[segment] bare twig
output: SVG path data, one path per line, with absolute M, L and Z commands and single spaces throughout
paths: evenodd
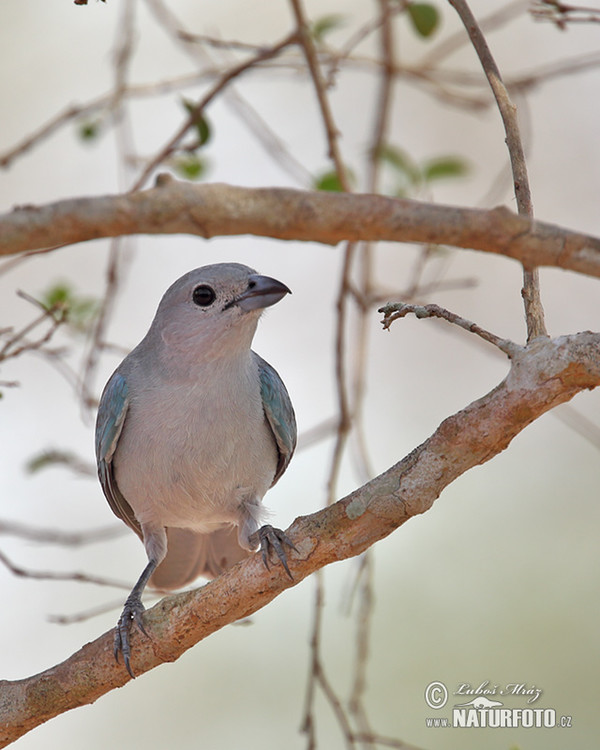
M 504 126 L 513 175 L 514 189 L 519 213 L 533 218 L 533 210 L 524 152 L 519 130 L 516 108 L 511 101 L 487 42 L 465 0 L 449 0 L 461 18 L 481 63 L 497 103 Z M 524 264 L 524 282 L 522 292 L 525 308 L 528 341 L 541 336 L 547 336 L 539 286 L 539 274 L 536 267 Z
M 239 92 L 232 81 L 223 92 L 223 100 L 230 106 L 264 150 L 265 154 L 277 161 L 278 165 L 285 169 L 299 184 L 307 186 L 311 184 L 310 176 L 304 165 L 297 159 L 281 137 L 273 129 L 269 121 L 264 119 Z M 223 70 L 231 66 L 217 65 L 207 51 L 208 46 L 223 51 L 236 49 L 260 55 L 265 51 L 265 45 L 245 45 L 241 43 L 223 43 L 219 40 L 212 39 L 210 44 L 207 37 L 201 37 L 206 40 L 204 44 L 198 45 L 199 38 L 187 30 L 175 16 L 171 7 L 160 0 L 146 0 L 147 4 L 163 28 L 182 48 L 195 63 L 201 66 L 200 74 L 204 71 L 213 71 L 212 78 L 217 79 L 223 74 Z M 280 56 L 261 61 L 261 66 L 276 66 Z M 293 60 L 281 64 L 295 70 L 297 61 Z M 293 46 L 289 47 L 288 54 L 293 53 Z
M 513 0 L 512 2 L 504 3 L 488 15 L 484 16 L 479 22 L 479 26 L 482 31 L 489 33 L 505 25 L 516 17 L 526 12 L 529 5 L 529 0 Z M 429 69 L 442 62 L 449 56 L 464 46 L 467 41 L 464 34 L 459 30 L 434 44 L 420 62 L 418 67 Z
M 286 36 L 277 44 L 262 49 L 248 59 L 238 64 L 234 65 L 222 74 L 217 81 L 193 108 L 185 121 L 159 152 L 146 166 L 132 187 L 132 192 L 140 189 L 146 182 L 149 177 L 179 145 L 188 132 L 192 129 L 208 104 L 234 80 L 247 71 L 256 68 L 258 64 L 278 55 L 286 48 L 295 42 L 297 38 L 295 32 Z
M 367 672 L 371 630 L 374 610 L 373 561 L 372 550 L 368 550 L 361 556 L 357 577 L 358 592 L 359 596 L 356 617 L 356 634 L 352 686 L 349 701 L 349 709 L 359 730 L 362 743 L 368 745 L 377 744 L 376 736 L 371 727 L 365 703 L 365 697 L 367 686 Z
M 79 380 L 79 397 L 84 408 L 89 410 L 95 408 L 96 400 L 92 395 L 91 383 L 98 365 L 105 334 L 116 299 L 119 277 L 119 267 L 121 258 L 122 238 L 112 238 L 106 271 L 106 283 L 101 305 L 92 333 L 87 355 L 84 362 L 81 376 Z
M 394 321 L 411 313 L 420 319 L 432 317 L 436 317 L 458 326 L 469 332 L 474 333 L 484 340 L 494 345 L 510 358 L 514 357 L 518 352 L 522 351 L 522 347 L 507 339 L 501 338 L 470 321 L 435 304 L 421 305 L 402 303 L 393 303 L 380 308 L 379 312 L 384 313 L 383 328 L 387 330 Z
M 25 292 L 19 290 L 18 295 L 41 309 L 43 313 L 21 329 L 15 332 L 11 328 L 0 330 L 0 338 L 4 338 L 5 342 L 0 349 L 0 361 L 17 357 L 26 351 L 34 351 L 39 350 L 50 341 L 58 329 L 66 320 L 65 310 L 58 304 L 47 308 Z M 37 338 L 31 341 L 26 337 L 44 323 L 48 324 L 47 330 Z
M 14 536 L 36 542 L 61 546 L 80 546 L 98 542 L 102 542 L 128 533 L 127 527 L 115 524 L 107 527 L 102 527 L 85 531 L 66 531 L 62 529 L 50 529 L 38 528 L 12 521 L 0 521 L 0 535 Z
M 47 618 L 50 623 L 61 625 L 70 625 L 76 623 L 87 621 L 97 616 L 114 611 L 119 611 L 123 604 L 123 598 L 83 611 L 71 615 L 55 614 L 50 614 Z
M 318 679 L 320 659 L 320 640 L 322 629 L 322 619 L 324 603 L 324 587 L 322 571 L 318 571 L 315 576 L 315 598 L 312 615 L 313 619 L 311 636 L 309 644 L 310 650 L 309 672 L 307 678 L 304 707 L 303 717 L 300 729 L 307 736 L 307 750 L 313 750 L 316 746 L 316 731 L 314 709 Z
M 322 120 L 325 128 L 329 155 L 333 162 L 342 189 L 346 192 L 350 192 L 351 188 L 346 167 L 343 161 L 339 147 L 339 131 L 335 124 L 326 92 L 325 82 L 321 73 L 317 55 L 310 33 L 309 26 L 301 0 L 290 0 L 296 21 L 297 27 L 295 34 L 303 50 L 318 101 Z
M 19 577 L 41 580 L 68 581 L 114 587 L 129 590 L 131 587 L 129 583 L 122 582 L 77 572 L 71 572 L 63 573 L 52 571 L 36 571 L 24 568 L 13 563 L 4 553 L 0 551 L 0 562 L 13 574 Z
M 558 0 L 537 0 L 533 5 L 530 12 L 533 18 L 540 20 L 548 20 L 554 22 L 559 29 L 565 29 L 569 23 L 582 23 L 587 24 L 600 23 L 600 9 L 587 6 L 581 6 L 568 4 Z
M 365 243 L 360 247 L 358 288 L 359 302 L 357 306 L 358 324 L 355 330 L 356 341 L 353 374 L 352 412 L 354 420 L 354 435 L 357 452 L 357 465 L 361 482 L 366 481 L 374 476 L 368 452 L 364 426 L 364 403 L 366 388 L 369 339 L 369 315 L 374 294 L 373 281 L 375 254 L 372 243 Z M 378 193 L 382 150 L 386 143 L 391 111 L 395 63 L 394 36 L 392 26 L 392 16 L 397 11 L 388 0 L 377 0 L 379 12 L 377 18 L 380 31 L 380 52 L 381 62 L 379 88 L 372 134 L 368 156 L 367 192 Z M 373 612 L 372 581 L 372 553 L 369 549 L 363 556 L 358 577 L 362 580 L 360 605 L 357 611 L 355 655 L 349 711 L 360 733 L 365 736 L 373 734 L 364 701 L 370 628 Z M 362 741 L 363 746 L 367 747 L 373 744 Z

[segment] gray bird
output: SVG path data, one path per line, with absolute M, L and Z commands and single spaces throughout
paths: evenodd
M 286 285 L 238 263 L 224 263 L 197 268 L 177 280 L 164 294 L 148 333 L 112 374 L 102 394 L 96 424 L 96 453 L 100 483 L 111 509 L 142 539 L 149 561 L 126 601 L 115 631 L 115 659 L 122 653 L 125 666 L 133 678 L 129 637 L 133 622 L 144 632 L 142 596 L 147 583 L 162 591 L 181 588 L 201 575 L 213 578 L 260 547 L 266 567 L 272 547 L 290 576 L 284 545 L 294 546 L 281 530 L 262 524 L 266 514 L 261 499 L 286 470 L 296 445 L 296 420 L 289 396 L 277 372 L 250 348 L 261 312 L 291 292 Z

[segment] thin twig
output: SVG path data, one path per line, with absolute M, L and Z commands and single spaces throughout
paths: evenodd
M 47 308 L 25 292 L 19 291 L 17 295 L 43 309 L 43 313 L 14 334 L 11 328 L 0 332 L 0 336 L 4 335 L 7 339 L 0 349 L 0 361 L 17 357 L 27 351 L 29 352 L 39 350 L 50 341 L 60 326 L 67 320 L 64 309 L 58 305 Z M 48 330 L 36 340 L 29 340 L 25 337 L 44 322 L 49 322 Z
M 254 107 L 243 97 L 232 82 L 223 92 L 223 100 L 230 106 L 263 148 L 266 155 L 273 159 L 295 179 L 301 184 L 307 186 L 313 183 L 311 177 L 305 166 L 297 159 L 281 137 L 273 129 L 269 121 L 262 117 Z M 245 45 L 241 43 L 220 43 L 220 40 L 212 40 L 212 45 L 206 37 L 206 42 L 203 46 L 196 43 L 196 36 L 185 29 L 170 7 L 160 0 L 146 0 L 147 4 L 163 28 L 195 63 L 202 66 L 203 70 L 213 70 L 211 78 L 215 79 L 222 75 L 223 66 L 215 64 L 206 48 L 210 46 L 216 49 L 224 50 L 236 48 L 259 55 L 265 50 L 265 45 Z M 261 61 L 261 66 L 277 66 L 279 57 Z M 297 59 L 280 65 L 297 70 Z M 289 51 L 293 54 L 294 50 L 291 45 Z
M 516 108 L 511 101 L 497 66 L 482 32 L 465 0 L 448 0 L 459 15 L 465 27 L 480 61 L 497 103 L 504 126 L 513 175 L 514 189 L 519 213 L 533 218 L 533 210 L 524 152 L 519 130 Z M 522 295 L 524 302 L 528 341 L 541 336 L 548 336 L 545 325 L 539 286 L 539 274 L 537 268 L 524 266 Z
M 345 330 L 351 269 L 356 245 L 349 241 L 345 246 L 344 259 L 337 300 L 335 362 L 339 420 L 337 426 L 335 446 L 330 468 L 327 487 L 327 505 L 331 504 L 335 499 L 338 475 L 351 424 L 351 419 L 346 378 Z M 319 574 L 316 583 L 316 592 L 311 641 L 311 667 L 308 679 L 302 730 L 307 734 L 308 750 L 316 747 L 316 734 L 314 708 L 317 684 L 319 685 L 332 708 L 345 737 L 349 749 L 355 746 L 349 739 L 351 729 L 341 703 L 335 694 L 327 678 L 321 661 L 320 646 L 324 593 L 324 578 Z M 305 56 L 317 98 L 326 135 L 329 156 L 332 160 L 342 190 L 350 192 L 350 185 L 346 169 L 338 145 L 338 131 L 335 125 L 326 92 L 326 86 L 318 63 L 317 54 L 310 34 L 307 20 L 300 0 L 291 0 L 297 27 L 296 34 Z
M 529 4 L 529 0 L 513 0 L 513 2 L 504 3 L 488 15 L 483 17 L 479 22 L 480 29 L 488 33 L 505 25 L 514 18 L 526 12 Z M 464 34 L 459 30 L 436 43 L 420 62 L 419 66 L 428 69 L 438 65 L 464 45 L 466 41 Z
M 422 305 L 403 303 L 393 303 L 381 307 L 378 311 L 385 315 L 382 323 L 385 330 L 389 329 L 394 321 L 411 313 L 420 319 L 436 317 L 458 326 L 469 332 L 474 333 L 484 340 L 494 345 L 510 358 L 523 349 L 520 346 L 508 339 L 501 338 L 470 321 L 435 304 Z
M 321 72 L 315 47 L 310 33 L 309 26 L 302 4 L 299 0 L 290 0 L 293 10 L 297 25 L 296 36 L 302 47 L 318 101 L 322 119 L 326 132 L 329 156 L 332 160 L 343 191 L 350 192 L 351 188 L 346 167 L 343 161 L 339 147 L 339 131 L 335 123 L 326 92 L 326 86 Z
M 316 746 L 316 731 L 314 709 L 316 695 L 318 668 L 320 657 L 320 642 L 323 610 L 324 604 L 324 592 L 323 573 L 319 569 L 314 576 L 315 584 L 315 599 L 312 614 L 313 618 L 310 642 L 310 661 L 305 694 L 303 718 L 300 729 L 307 737 L 307 750 L 313 750 Z
M 61 529 L 52 529 L 38 528 L 12 521 L 0 521 L 0 535 L 14 536 L 31 541 L 41 543 L 75 547 L 113 539 L 128 533 L 127 527 L 122 524 L 109 526 L 85 531 L 65 531 Z
M 375 257 L 373 244 L 368 242 L 360 245 L 358 292 L 358 322 L 355 338 L 356 342 L 354 364 L 352 410 L 354 421 L 354 438 L 357 456 L 356 464 L 359 471 L 359 480 L 365 482 L 374 474 L 368 452 L 364 428 L 363 410 L 366 387 L 366 376 L 370 327 L 368 318 L 375 295 L 373 278 Z M 368 156 L 367 173 L 367 193 L 378 193 L 382 150 L 386 143 L 391 111 L 395 61 L 394 41 L 392 23 L 393 14 L 398 11 L 386 0 L 377 0 L 379 8 L 378 21 L 382 62 L 378 95 L 375 112 L 375 118 Z
M 377 0 L 379 11 L 377 19 L 380 32 L 380 56 L 382 61 L 377 102 L 368 158 L 367 192 L 378 193 L 381 164 L 381 151 L 386 142 L 390 120 L 394 79 L 395 57 L 392 15 L 397 11 L 388 0 Z M 372 580 L 373 571 L 371 551 L 367 551 L 362 559 L 358 577 L 362 580 L 360 606 L 357 611 L 355 653 L 349 711 L 362 736 L 373 735 L 364 702 L 370 631 L 374 608 Z M 353 378 L 353 391 L 352 412 L 354 419 L 354 434 L 357 451 L 357 465 L 360 470 L 360 480 L 364 482 L 374 475 L 368 452 L 364 424 L 364 403 L 366 388 L 370 322 L 368 316 L 372 309 L 370 304 L 359 304 L 357 310 L 358 320 Z M 363 243 L 360 251 L 359 295 L 366 303 L 374 298 L 373 279 L 375 257 L 373 243 Z M 361 741 L 365 748 L 372 747 L 373 742 Z
M 288 35 L 278 43 L 270 47 L 264 48 L 248 59 L 233 66 L 223 73 L 211 88 L 191 110 L 189 115 L 180 127 L 159 152 L 147 165 L 131 188 L 131 192 L 138 190 L 143 186 L 152 172 L 170 156 L 197 121 L 199 117 L 210 102 L 232 82 L 245 72 L 254 68 L 260 63 L 278 55 L 287 47 L 296 41 L 297 37 L 295 32 Z
M 364 700 L 367 687 L 367 672 L 371 631 L 374 610 L 373 561 L 372 550 L 367 550 L 362 557 L 357 575 L 357 582 L 360 586 L 359 597 L 356 619 L 356 632 L 352 687 L 349 702 L 349 708 L 362 737 L 371 739 L 361 739 L 364 745 L 371 746 L 376 743 L 375 736 L 370 724 Z
M 127 583 L 90 575 L 78 572 L 71 572 L 65 573 L 50 571 L 37 571 L 24 568 L 13 563 L 4 553 L 0 551 L 0 562 L 13 574 L 19 577 L 41 580 L 66 581 L 72 581 L 82 583 L 90 583 L 102 586 L 107 586 L 130 590 L 131 586 Z
M 110 249 L 106 272 L 106 284 L 100 308 L 96 318 L 87 355 L 84 362 L 79 380 L 79 398 L 85 410 L 96 408 L 96 400 L 92 395 L 91 385 L 94 375 L 99 363 L 99 358 L 103 349 L 102 345 L 116 299 L 119 281 L 119 269 L 121 257 L 121 250 L 124 238 L 118 237 L 111 240 Z
M 114 611 L 119 611 L 123 605 L 123 600 L 119 599 L 93 608 L 75 613 L 71 615 L 51 614 L 47 616 L 48 622 L 61 625 L 69 625 L 90 620 L 94 617 Z

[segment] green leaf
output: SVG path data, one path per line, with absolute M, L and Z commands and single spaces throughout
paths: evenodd
M 325 36 L 332 31 L 340 27 L 346 23 L 346 17 L 340 14 L 330 14 L 321 17 L 313 22 L 310 32 L 314 40 L 318 42 L 322 41 Z
M 321 174 L 315 178 L 313 185 L 316 190 L 336 192 L 344 192 L 343 188 L 339 178 L 336 172 L 333 170 Z M 349 180 L 352 184 L 354 181 L 354 175 L 352 171 L 346 168 L 346 172 Z
M 86 332 L 94 321 L 99 309 L 99 301 L 93 298 L 80 296 L 74 292 L 67 282 L 58 282 L 44 292 L 41 299 L 42 304 L 55 315 L 58 319 L 65 320 L 71 329 L 77 332 Z
M 196 103 L 190 100 L 183 98 L 182 102 L 185 108 L 193 119 L 193 123 L 196 129 L 198 138 L 198 147 L 205 145 L 210 139 L 212 135 L 212 129 L 208 121 L 203 112 L 198 112 Z
M 323 174 L 315 180 L 314 186 L 316 190 L 338 192 L 342 192 L 342 187 L 338 175 L 334 172 L 328 172 Z
M 449 156 L 428 160 L 423 166 L 423 172 L 425 180 L 429 182 L 434 180 L 464 176 L 469 170 L 469 165 L 462 157 Z
M 382 162 L 394 169 L 394 171 L 404 178 L 412 187 L 420 184 L 422 180 L 422 176 L 420 168 L 408 153 L 402 149 L 388 144 L 383 144 L 378 151 L 377 156 Z
M 78 130 L 78 134 L 81 140 L 86 141 L 90 141 L 94 140 L 99 136 L 100 132 L 100 123 L 97 121 L 86 121 L 79 124 Z
M 26 462 L 25 469 L 27 473 L 32 474 L 48 467 L 58 462 L 51 452 L 45 451 L 35 455 Z
M 72 298 L 72 291 L 66 282 L 59 282 L 46 290 L 43 295 L 41 300 L 45 307 L 49 309 L 55 307 L 67 307 L 70 305 Z
M 426 38 L 430 36 L 437 28 L 439 24 L 440 18 L 439 12 L 434 5 L 427 3 L 411 3 L 407 8 L 410 19 L 414 28 L 419 35 Z
M 195 154 L 193 153 L 186 154 L 176 157 L 173 161 L 173 167 L 176 172 L 185 179 L 194 180 L 200 179 L 204 174 L 206 170 L 206 162 Z

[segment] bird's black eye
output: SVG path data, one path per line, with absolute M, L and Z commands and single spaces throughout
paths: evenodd
M 205 307 L 209 306 L 214 302 L 216 295 L 214 291 L 210 286 L 204 284 L 196 287 L 193 292 L 193 302 L 200 307 Z

